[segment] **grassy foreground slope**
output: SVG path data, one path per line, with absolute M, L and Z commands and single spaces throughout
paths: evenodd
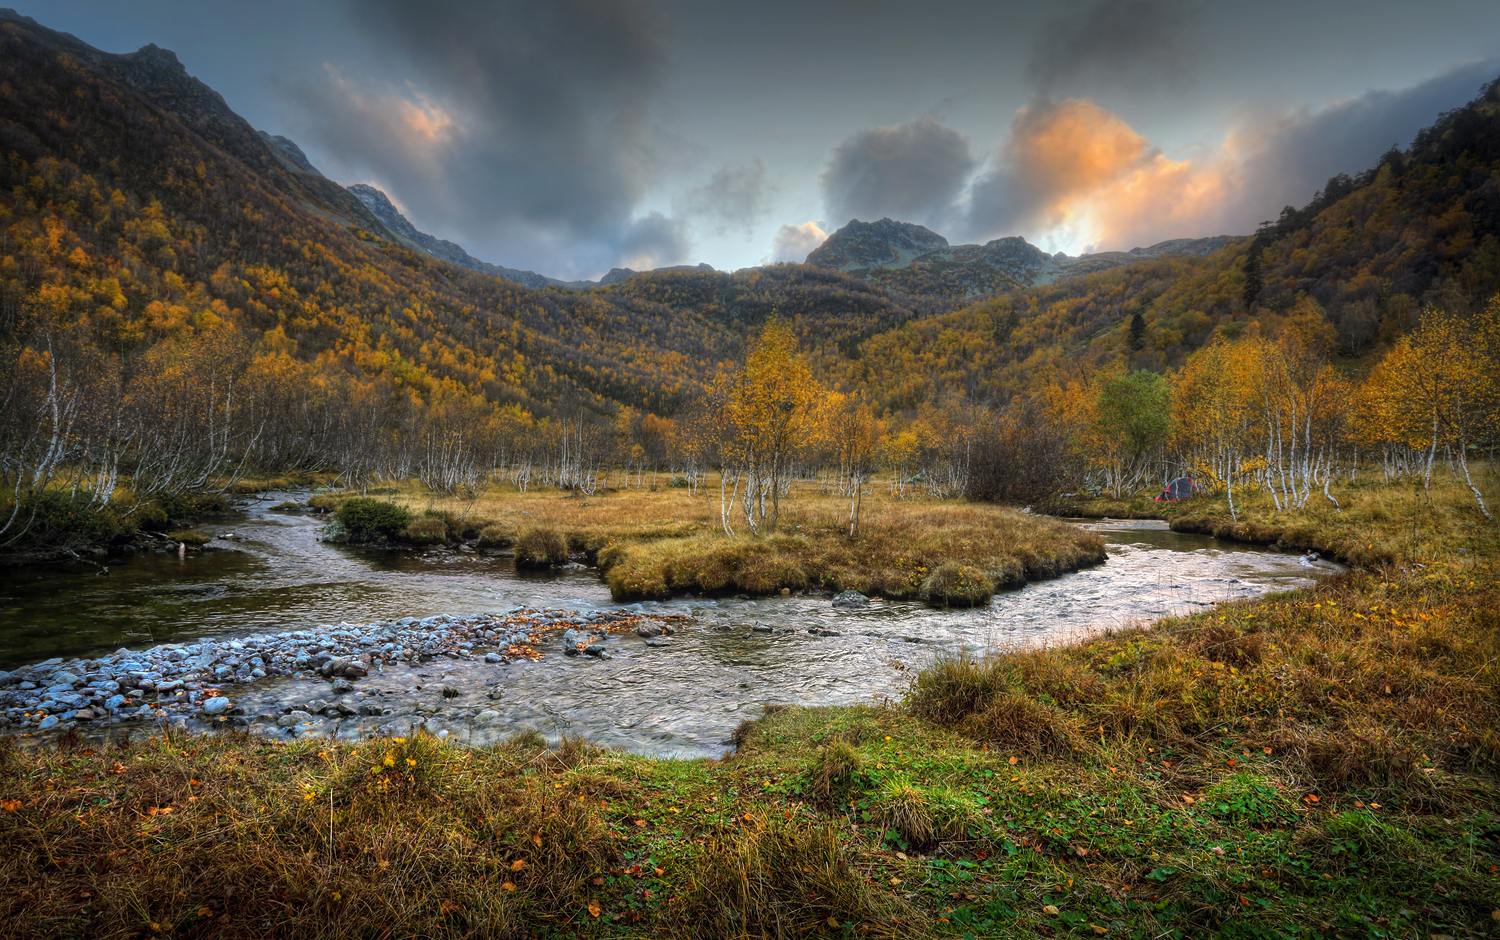
M 720 761 L 660 761 L 521 736 L 503 747 L 463 750 L 425 738 L 276 744 L 234 737 L 167 737 L 116 746 L 0 750 L 0 913 L 15 936 L 769 936 L 1500 937 L 1500 636 L 1500 578 L 1491 546 L 1450 536 L 1449 550 L 1414 563 L 1367 568 L 1292 594 L 1233 604 L 1073 646 L 942 660 L 915 677 L 903 702 L 845 709 L 775 709 L 736 732 L 737 753 Z

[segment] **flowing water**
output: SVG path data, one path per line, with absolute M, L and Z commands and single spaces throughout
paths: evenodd
M 694 618 L 679 635 L 650 646 L 632 635 L 610 640 L 611 659 L 563 656 L 556 636 L 542 642 L 543 659 L 495 665 L 454 660 L 393 668 L 360 681 L 360 694 L 412 702 L 394 728 L 423 724 L 480 744 L 530 727 L 550 736 L 567 733 L 641 752 L 672 756 L 718 756 L 732 728 L 770 703 L 849 704 L 900 693 L 907 671 L 924 666 L 938 650 L 1055 643 L 1228 600 L 1303 586 L 1339 567 L 1292 554 L 1172 532 L 1160 521 L 1079 522 L 1105 537 L 1110 557 L 1104 565 L 1002 594 L 975 610 L 934 610 L 916 602 L 873 601 L 866 609 L 836 610 L 825 596 L 724 599 L 689 598 L 616 605 L 594 569 L 576 568 L 553 574 L 516 573 L 511 558 L 447 549 L 413 553 L 335 547 L 318 541 L 322 520 L 267 511 L 290 494 L 277 493 L 250 501 L 241 517 L 203 529 L 233 551 L 134 553 L 109 560 L 109 577 L 87 564 L 22 568 L 0 573 L 0 670 L 54 657 L 89 656 L 129 648 L 433 615 L 500 612 L 520 605 L 585 612 L 620 608 Z M 320 679 L 282 677 L 234 687 L 233 697 L 252 714 L 327 693 Z M 344 722 L 331 732 L 346 736 L 394 727 L 388 718 Z M 461 690 L 460 698 L 425 704 L 443 684 Z M 796 633 L 764 633 L 743 629 L 755 623 Z M 810 636 L 812 626 L 837 632 L 838 636 Z

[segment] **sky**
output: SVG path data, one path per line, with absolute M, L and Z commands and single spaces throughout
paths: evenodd
M 261 0 L 255 4 L 195 0 L 14 0 L 18 12 L 114 53 L 153 43 L 168 49 L 257 128 L 289 136 L 331 179 L 380 187 L 419 229 L 459 243 L 480 260 L 563 278 L 596 278 L 615 265 L 641 269 L 702 261 L 724 270 L 802 258 L 848 220 L 890 218 L 926 225 L 957 245 L 1019 234 L 1050 251 L 1125 250 L 1170 238 L 1249 233 L 1288 204 L 1303 205 L 1337 172 L 1356 174 L 1500 75 L 1500 5 L 1490 0 L 1323 2 L 1316 0 L 1062 0 L 1048 4 L 961 0 L 759 0 L 755 3 L 673 0 Z

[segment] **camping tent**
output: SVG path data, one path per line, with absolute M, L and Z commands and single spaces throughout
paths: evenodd
M 1188 477 L 1179 477 L 1170 481 L 1162 493 L 1155 500 L 1177 501 L 1198 494 L 1201 489 Z

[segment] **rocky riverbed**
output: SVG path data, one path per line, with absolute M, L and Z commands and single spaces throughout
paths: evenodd
M 667 615 L 647 616 L 623 610 L 582 613 L 522 607 L 500 614 L 411 618 L 368 624 L 349 624 L 224 640 L 163 644 L 144 651 L 120 650 L 97 659 L 54 659 L 0 674 L 0 727 L 24 737 L 49 737 L 75 729 L 81 734 L 105 732 L 112 728 L 167 725 L 185 728 L 246 727 L 268 734 L 342 736 L 366 733 L 408 733 L 453 700 L 503 696 L 502 673 L 486 677 L 483 671 L 543 658 L 552 647 L 564 655 L 609 659 L 611 642 L 628 633 L 652 645 L 682 629 L 689 618 Z M 428 690 L 426 680 L 452 666 L 470 666 L 455 683 L 440 682 Z M 439 706 L 431 708 L 423 692 L 437 692 Z

